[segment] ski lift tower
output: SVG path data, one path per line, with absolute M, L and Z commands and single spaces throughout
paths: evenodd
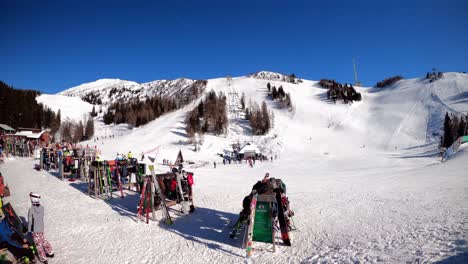
M 354 85 L 357 86 L 362 86 L 362 83 L 358 80 L 357 69 L 356 63 L 354 58 L 353 59 L 354 76 L 354 81 L 355 81 Z
M 226 78 L 227 82 L 228 94 L 228 106 L 229 110 L 235 119 L 239 118 L 239 113 L 238 109 L 239 97 L 237 92 L 234 88 L 233 85 L 233 81 L 231 76 L 227 76 Z

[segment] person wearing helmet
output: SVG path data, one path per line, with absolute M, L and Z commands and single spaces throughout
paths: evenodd
M 28 212 L 28 231 L 32 233 L 33 240 L 36 245 L 37 252 L 39 257 L 39 260 L 43 263 L 47 263 L 47 257 L 53 257 L 54 253 L 52 248 L 48 241 L 44 238 L 44 207 L 40 203 L 40 195 L 31 191 L 30 198 L 32 205 Z

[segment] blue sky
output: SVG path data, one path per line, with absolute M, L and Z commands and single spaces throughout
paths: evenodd
M 421 76 L 434 67 L 443 71 L 468 71 L 468 1 L 231 1 L 61 1 L 30 1 L 0 0 L 0 80 L 19 88 L 33 88 L 48 93 L 54 93 L 79 84 L 102 78 L 117 78 L 141 82 L 182 77 L 200 79 L 220 77 L 228 75 L 238 76 L 262 70 L 292 73 L 307 79 L 331 78 L 343 82 L 351 82 L 353 78 L 352 57 L 357 59 L 360 79 L 368 86 L 384 78 L 398 74 L 408 78 Z

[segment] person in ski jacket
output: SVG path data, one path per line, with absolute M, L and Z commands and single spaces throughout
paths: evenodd
M 32 251 L 27 243 L 22 244 L 18 239 L 15 239 L 15 234 L 8 222 L 5 218 L 0 222 L 0 248 L 6 248 L 18 259 L 22 259 L 20 258 L 26 257 L 30 260 L 34 260 L 34 255 Z
M 45 239 L 44 234 L 44 207 L 40 203 L 40 195 L 31 191 L 30 196 L 32 205 L 28 212 L 28 231 L 32 233 L 33 240 L 36 246 L 39 259 L 42 263 L 47 263 L 47 257 L 53 257 L 54 253 L 52 248 L 49 242 Z

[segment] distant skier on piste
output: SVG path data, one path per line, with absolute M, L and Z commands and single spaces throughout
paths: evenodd
M 31 191 L 30 198 L 32 205 L 28 212 L 28 231 L 32 233 L 33 240 L 36 246 L 39 259 L 42 263 L 47 263 L 47 257 L 51 258 L 54 256 L 54 252 L 49 242 L 45 239 L 44 234 L 44 207 L 40 203 L 40 195 Z

